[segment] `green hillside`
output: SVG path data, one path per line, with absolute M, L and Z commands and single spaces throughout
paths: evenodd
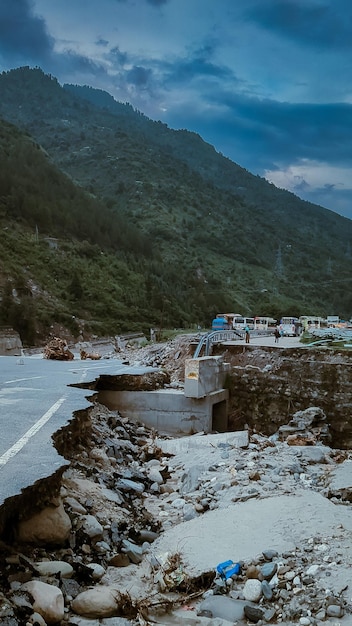
M 214 314 L 225 309 L 253 315 L 314 314 L 337 314 L 349 318 L 352 313 L 352 299 L 348 292 L 352 266 L 351 248 L 352 221 L 277 188 L 225 158 L 199 136 L 186 130 L 175 131 L 160 122 L 154 122 L 127 104 L 118 103 L 107 93 L 87 87 L 60 86 L 57 80 L 38 69 L 23 68 L 0 74 L 0 150 L 2 167 L 0 175 L 0 215 L 2 234 L 0 249 L 2 303 L 0 323 L 16 323 L 29 342 L 44 335 L 55 320 L 71 326 L 75 332 L 84 319 L 86 328 L 101 334 L 163 326 L 209 325 Z

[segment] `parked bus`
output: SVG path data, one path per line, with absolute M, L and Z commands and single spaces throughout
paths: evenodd
M 232 330 L 233 328 L 233 319 L 237 317 L 239 315 L 232 313 L 222 313 L 216 315 L 212 322 L 212 330 Z
M 273 318 L 269 317 L 262 317 L 256 316 L 254 319 L 254 330 L 266 331 L 273 330 L 273 332 L 277 324 L 277 320 Z
M 244 330 L 247 325 L 250 330 L 254 330 L 255 325 L 253 317 L 248 317 L 237 315 L 236 314 L 233 318 L 232 323 L 233 329 L 238 330 Z
M 217 315 L 212 322 L 212 330 L 231 330 L 233 329 L 239 331 L 244 330 L 247 325 L 251 331 L 254 329 L 254 318 L 249 317 L 245 317 L 239 314 L 231 313 L 222 313 Z
M 300 318 L 289 316 L 283 316 L 280 321 L 279 328 L 280 333 L 285 336 L 295 336 L 299 335 L 299 329 L 301 325 L 299 319 Z
M 301 324 L 304 331 L 308 331 L 314 329 L 319 329 L 327 326 L 327 320 L 321 317 L 315 316 L 300 316 L 299 320 Z
M 227 330 L 232 329 L 232 327 L 229 323 L 227 317 L 226 319 L 225 315 L 220 315 L 219 313 L 212 321 L 212 330 Z

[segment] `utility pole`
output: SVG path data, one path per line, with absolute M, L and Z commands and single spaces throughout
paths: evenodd
M 282 277 L 284 274 L 284 268 L 282 259 L 281 246 L 280 244 L 279 246 L 276 254 L 275 271 L 275 272 L 278 277 Z

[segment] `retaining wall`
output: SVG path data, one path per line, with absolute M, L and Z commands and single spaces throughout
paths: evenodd
M 329 423 L 333 446 L 343 449 L 352 449 L 352 354 L 345 352 L 332 354 L 324 351 L 300 349 L 290 349 L 272 353 L 264 348 L 256 349 L 262 356 L 262 364 L 253 366 L 249 364 L 234 364 L 235 351 L 232 351 L 232 364 L 229 380 L 230 397 L 229 402 L 229 416 L 230 428 L 241 429 L 246 425 L 265 434 L 274 434 L 281 425 L 288 423 L 296 411 L 303 410 L 312 406 L 318 406 L 323 409 Z M 237 355 L 242 356 L 239 350 Z

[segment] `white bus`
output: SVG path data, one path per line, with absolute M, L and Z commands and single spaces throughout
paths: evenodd
M 280 321 L 279 328 L 280 333 L 284 336 L 295 336 L 299 333 L 298 329 L 300 325 L 299 318 L 291 316 L 283 316 Z
M 327 320 L 321 317 L 317 316 L 300 316 L 299 320 L 301 324 L 304 331 L 308 331 L 315 329 L 319 329 L 327 326 Z
M 254 319 L 254 329 L 257 330 L 263 331 L 274 330 L 276 326 L 277 322 L 277 320 L 273 318 L 269 317 L 262 317 L 256 316 Z
M 233 317 L 232 324 L 234 329 L 237 330 L 244 330 L 247 325 L 250 330 L 254 330 L 255 325 L 254 324 L 254 318 L 252 317 L 248 317 L 236 315 Z

